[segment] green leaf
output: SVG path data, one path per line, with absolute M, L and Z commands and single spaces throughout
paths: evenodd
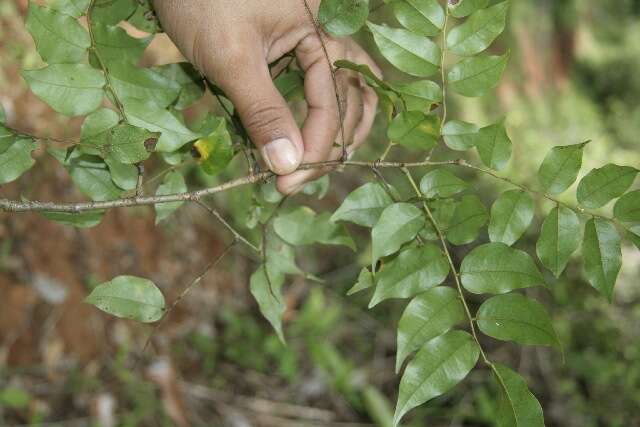
M 531 257 L 525 252 L 510 247 L 502 243 L 489 243 L 480 246 L 471 251 L 464 259 L 461 265 L 461 280 L 464 287 L 470 292 L 477 294 L 487 293 L 494 294 L 502 294 L 517 289 L 530 287 L 544 284 L 544 280 Z
M 43 211 L 41 213 L 46 219 L 57 222 L 63 225 L 84 229 L 94 227 L 100 224 L 106 211 L 91 211 L 79 213 L 56 212 L 50 211 Z
M 81 16 L 85 15 L 90 4 L 91 0 L 53 0 L 49 2 L 49 7 L 61 13 L 72 16 L 72 17 L 77 19 Z
M 448 6 L 450 10 L 451 15 L 457 18 L 462 18 L 467 16 L 475 12 L 480 9 L 486 8 L 490 4 L 490 0 L 461 0 L 454 4 L 454 2 L 448 2 Z
M 304 98 L 304 74 L 299 70 L 291 70 L 293 71 L 282 72 L 274 81 L 275 86 L 286 101 L 303 100 Z
M 113 110 L 102 108 L 92 113 L 86 117 L 82 125 L 81 132 L 81 142 L 83 143 L 96 137 L 114 127 L 117 126 L 120 121 L 118 114 Z M 100 150 L 93 150 L 89 149 L 92 153 L 98 155 Z M 87 147 L 81 147 L 84 149 Z
M 233 144 L 224 119 L 218 119 L 218 124 L 214 131 L 206 137 L 198 140 L 193 147 L 197 150 L 199 157 L 199 163 L 205 173 L 213 176 L 218 174 L 224 170 L 229 164 L 234 156 Z
M 485 207 L 479 198 L 475 195 L 467 195 L 462 198 L 461 202 L 456 205 L 453 216 L 449 222 L 449 226 L 444 230 L 447 238 L 453 245 L 463 245 L 473 242 L 478 236 L 480 230 L 486 223 L 488 219 L 488 213 Z
M 367 267 L 363 267 L 359 274 L 358 279 L 356 283 L 347 293 L 348 297 L 363 290 L 365 290 L 374 286 L 373 274 L 369 271 Z
M 119 276 L 96 287 L 85 300 L 86 303 L 93 305 L 105 312 L 117 317 L 130 319 L 145 323 L 152 323 L 161 319 L 165 311 L 165 299 L 161 292 L 154 283 L 146 279 L 132 276 Z
M 446 123 L 443 127 L 442 133 L 445 143 L 450 149 L 458 151 L 465 151 L 474 147 L 479 135 L 479 127 L 473 124 L 461 121 L 454 120 Z
M 104 160 L 110 171 L 113 182 L 121 189 L 129 191 L 136 189 L 138 177 L 138 169 L 135 165 L 122 163 L 112 157 L 108 157 Z
M 384 209 L 394 202 L 391 198 L 379 183 L 370 182 L 358 188 L 348 195 L 341 205 L 331 217 L 331 221 L 348 221 L 366 227 L 373 227 L 378 221 Z
M 440 120 L 438 116 L 434 115 L 427 115 L 419 111 L 406 111 L 397 115 L 389 125 L 387 135 L 392 142 L 402 145 L 413 150 L 428 150 L 432 148 L 437 144 L 437 140 L 439 136 Z
M 613 298 L 614 287 L 622 265 L 621 240 L 614 225 L 607 221 L 599 218 L 593 218 L 587 222 L 585 232 L 582 249 L 584 260 L 585 275 L 591 285 L 602 294 L 611 302 Z
M 565 146 L 560 146 L 552 148 L 545 158 L 538 171 L 538 178 L 545 192 L 552 195 L 559 194 L 565 191 L 576 181 L 582 165 L 582 160 L 584 148 L 589 142 Z
M 103 97 L 103 88 L 106 83 L 103 73 L 83 64 L 56 64 L 37 70 L 23 71 L 22 74 L 33 93 L 58 112 L 67 116 L 77 116 L 89 114 L 100 107 Z
M 305 184 L 300 193 L 310 196 L 315 196 L 319 199 L 323 199 L 327 194 L 330 188 L 330 180 L 329 175 L 325 175 L 320 178 Z
M 608 164 L 601 168 L 594 169 L 590 172 L 580 181 L 577 191 L 577 201 L 584 207 L 590 209 L 594 209 L 602 207 L 615 198 L 622 196 L 632 185 L 639 171 L 638 169 L 626 166 L 620 166 L 613 164 Z
M 429 80 L 419 80 L 414 82 L 404 83 L 395 83 L 391 86 L 393 90 L 401 96 L 405 103 L 408 111 L 416 111 L 427 112 L 431 110 L 431 106 L 442 102 L 442 88 L 436 83 Z
M 183 175 L 176 171 L 171 171 L 164 177 L 163 182 L 157 189 L 156 194 L 158 196 L 183 193 L 188 190 Z M 156 220 L 156 225 L 169 217 L 185 203 L 183 202 L 172 202 L 168 203 L 155 204 Z
M 112 65 L 117 68 L 119 63 L 124 63 L 134 65 L 138 63 L 144 51 L 152 40 L 152 37 L 140 38 L 133 38 L 122 28 L 115 26 L 109 26 L 98 23 L 94 23 L 93 29 L 96 51 L 102 61 L 106 64 Z
M 547 268 L 557 277 L 564 271 L 571 255 L 578 249 L 582 236 L 582 231 L 580 225 L 580 220 L 575 212 L 565 207 L 557 207 L 552 210 L 543 223 L 541 231 L 536 247 L 538 257 L 544 266 Z
M 464 23 L 452 29 L 447 36 L 447 46 L 450 51 L 461 56 L 473 56 L 487 49 L 500 34 L 504 31 L 506 23 L 506 19 L 509 6 L 509 1 L 505 1 L 485 9 L 479 10 L 471 15 Z
M 493 364 L 492 367 L 501 392 L 496 415 L 497 427 L 544 427 L 544 420 L 542 407 L 533 394 L 530 392 L 524 379 L 509 368 L 500 364 Z
M 391 86 L 387 83 L 379 78 L 371 69 L 368 65 L 364 64 L 357 64 L 353 62 L 346 60 L 341 59 L 334 62 L 334 66 L 339 69 L 346 69 L 354 71 L 360 74 L 364 77 L 368 84 L 372 86 L 381 88 L 385 90 L 392 90 Z
M 35 42 L 37 51 L 45 62 L 52 64 L 67 63 L 75 63 L 81 60 L 91 45 L 91 41 L 88 32 L 72 17 L 49 8 L 39 6 L 34 2 L 30 2 L 26 24 L 26 28 L 31 34 Z
M 409 298 L 440 284 L 444 281 L 449 273 L 449 265 L 445 256 L 439 248 L 431 244 L 420 247 L 411 247 L 400 252 L 398 256 L 384 265 L 381 271 L 375 275 L 376 289 L 369 305 L 370 309 L 386 299 L 397 298 Z
M 427 77 L 435 73 L 440 68 L 441 56 L 440 48 L 428 38 L 415 34 L 403 29 L 396 29 L 367 22 L 367 25 L 372 32 L 376 43 L 382 54 L 388 61 L 401 71 L 417 77 Z
M 1 125 L 0 126 L 0 154 L 5 152 L 15 143 L 17 138 L 11 130 Z
M 109 157 L 118 162 L 131 165 L 140 162 L 149 158 L 150 154 L 145 145 L 145 141 L 155 138 L 159 135 L 150 132 L 144 129 L 123 123 L 110 128 L 83 140 L 83 144 L 96 148 L 100 153 L 102 157 Z M 93 118 L 92 121 L 103 120 L 109 120 L 110 113 L 101 113 Z
M 634 245 L 640 250 L 640 225 L 634 225 L 627 229 L 627 236 Z
M 31 139 L 17 138 L 4 152 L 0 153 L 0 185 L 6 184 L 15 180 L 31 168 L 36 163 L 32 157 L 32 153 L 37 147 L 37 143 Z
M 534 203 L 530 196 L 525 192 L 521 190 L 511 190 L 503 193 L 496 201 L 492 207 L 491 212 L 491 219 L 488 230 L 491 242 L 501 242 L 511 246 L 523 235 L 532 222 L 534 214 Z
M 92 12 L 92 21 L 101 23 L 107 25 L 115 25 L 128 18 L 133 14 L 137 7 L 137 3 L 136 0 L 96 0 Z
M 372 230 L 372 266 L 381 258 L 392 254 L 398 251 L 403 244 L 415 238 L 418 233 L 425 225 L 425 219 L 422 212 L 416 206 L 406 203 L 396 203 L 387 207 L 382 213 L 379 220 Z
M 452 173 L 445 169 L 436 169 L 425 174 L 421 180 L 420 185 L 421 192 L 428 198 L 433 198 L 438 197 L 447 198 L 466 190 L 469 187 L 467 183 Z
M 614 217 L 623 222 L 640 223 L 640 190 L 636 190 L 623 195 L 616 203 L 614 207 Z
M 286 309 L 281 292 L 284 281 L 284 275 L 273 272 L 263 265 L 250 277 L 250 291 L 257 303 L 262 314 L 271 324 L 281 341 L 284 342 L 284 337 L 282 325 L 282 317 Z
M 504 341 L 512 341 L 522 345 L 533 345 L 561 347 L 559 340 L 544 306 L 537 301 L 518 294 L 507 294 L 495 296 L 485 301 L 479 309 L 476 315 L 478 327 L 485 335 Z
M 158 108 L 156 104 L 129 100 L 125 108 L 128 120 L 132 125 L 146 129 L 153 132 L 160 132 L 161 135 L 156 146 L 156 151 L 170 153 L 177 150 L 187 143 L 198 139 L 201 135 L 190 130 L 175 116 L 168 111 Z
M 476 147 L 483 163 L 488 167 L 494 170 L 499 171 L 505 168 L 510 159 L 512 151 L 512 143 L 507 133 L 504 122 L 488 126 L 481 129 L 476 140 Z
M 304 272 L 296 265 L 295 256 L 295 251 L 293 247 L 285 242 L 270 228 L 266 232 L 266 238 L 265 257 L 267 261 L 267 267 L 271 273 L 289 274 L 296 275 L 304 275 Z
M 180 92 L 174 106 L 177 110 L 182 110 L 202 98 L 205 92 L 205 84 L 201 75 L 190 63 L 185 62 L 168 64 L 152 68 L 157 72 L 166 78 L 180 86 Z
M 122 192 L 112 181 L 111 174 L 106 165 L 101 159 L 94 158 L 90 156 L 84 156 L 73 160 L 66 166 L 73 181 L 81 192 L 90 198 L 95 201 L 100 201 L 115 200 L 119 198 Z
M 467 97 L 479 97 L 484 95 L 497 86 L 506 67 L 510 56 L 510 51 L 501 56 L 483 56 L 464 59 L 458 63 L 449 71 L 448 76 L 449 87 L 456 92 Z
M 126 107 L 130 100 L 142 101 L 156 104 L 160 108 L 165 108 L 174 102 L 177 98 L 180 92 L 181 88 L 178 83 L 170 80 L 154 70 L 147 68 L 138 68 L 123 62 L 115 62 L 109 68 L 109 76 L 110 82 L 119 99 L 124 103 Z
M 369 0 L 322 0 L 318 13 L 318 19 L 321 25 L 332 35 L 336 37 L 344 37 L 356 33 L 366 22 L 369 12 Z
M 431 37 L 439 34 L 444 26 L 445 19 L 445 15 L 444 11 L 437 0 L 402 0 L 394 3 L 393 6 L 394 13 L 399 22 L 406 28 L 412 32 Z
M 398 400 L 394 417 L 393 426 L 397 426 L 404 415 L 412 409 L 426 402 L 447 392 L 465 378 L 477 362 L 479 355 L 479 348 L 472 336 L 465 332 L 459 331 L 451 331 L 443 335 L 433 339 L 423 346 L 414 359 L 409 363 L 401 380 Z
M 301 206 L 291 211 L 278 215 L 273 222 L 275 232 L 286 242 L 295 246 L 317 243 L 329 245 L 344 245 L 355 250 L 355 244 L 344 226 L 331 221 L 329 212 L 318 215 L 308 207 Z
M 446 332 L 451 328 L 465 319 L 465 314 L 463 306 L 458 294 L 454 289 L 447 287 L 437 287 L 428 290 L 414 298 L 409 304 L 403 313 L 398 325 L 396 367 L 398 373 L 404 361 L 411 353 L 418 350 L 430 340 Z

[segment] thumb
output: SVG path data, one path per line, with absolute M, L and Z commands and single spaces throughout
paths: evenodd
M 255 63 L 250 57 L 236 62 L 236 64 L 227 64 L 227 70 L 233 70 L 233 75 L 228 74 L 218 77 L 218 83 L 235 106 L 239 116 L 250 138 L 260 151 L 263 158 L 270 170 L 279 175 L 286 175 L 295 171 L 302 161 L 304 149 L 301 133 L 297 124 L 286 102 L 276 88 L 272 80 L 266 63 Z

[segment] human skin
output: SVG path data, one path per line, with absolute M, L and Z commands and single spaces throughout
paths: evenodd
M 326 169 L 296 170 L 300 164 L 340 159 L 341 155 L 342 134 L 339 111 L 330 68 L 319 36 L 305 6 L 305 0 L 155 0 L 155 8 L 164 29 L 186 58 L 222 89 L 233 103 L 251 139 L 258 149 L 267 166 L 278 175 L 277 186 L 282 193 L 294 193 L 306 183 L 326 173 Z M 348 155 L 362 144 L 370 131 L 376 112 L 377 98 L 373 90 L 366 86 L 359 75 L 346 70 L 337 70 L 336 79 L 342 106 L 343 127 Z M 287 104 L 273 84 L 268 65 L 290 52 L 294 53 L 298 64 L 305 74 L 304 88 L 308 111 L 303 127 L 299 128 Z M 367 54 L 349 38 L 335 39 L 323 33 L 322 38 L 331 61 L 342 59 L 367 64 L 379 75 L 379 69 Z M 306 0 L 310 10 L 316 15 L 321 0 Z

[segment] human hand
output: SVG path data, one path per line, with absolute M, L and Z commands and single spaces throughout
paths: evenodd
M 192 0 L 186 1 L 156 0 L 155 7 L 163 27 L 185 56 L 210 79 L 222 88 L 233 103 L 250 137 L 259 150 L 267 166 L 278 175 L 277 188 L 284 193 L 292 193 L 301 188 L 303 184 L 326 173 L 326 169 L 296 170 L 300 164 L 340 159 L 343 148 L 334 146 L 334 142 L 342 144 L 338 105 L 330 68 L 315 28 L 302 0 Z M 363 143 L 371 128 L 376 112 L 377 98 L 373 90 L 365 85 L 361 77 L 350 71 L 341 69 L 336 72 L 336 81 L 342 105 L 344 136 L 349 154 Z M 268 65 L 294 50 L 300 68 L 305 72 L 305 96 L 308 106 L 308 114 L 302 130 L 299 129 L 287 104 L 273 84 Z M 337 39 L 322 35 L 330 60 L 344 59 L 369 65 L 377 74 L 379 70 L 368 54 L 349 38 Z M 321 0 L 306 0 L 313 13 L 317 12 Z

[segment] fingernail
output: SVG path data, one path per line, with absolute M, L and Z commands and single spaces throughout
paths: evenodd
M 272 141 L 263 148 L 263 157 L 270 170 L 279 175 L 285 175 L 294 172 L 300 164 L 300 157 L 296 147 L 289 139 L 281 138 Z

